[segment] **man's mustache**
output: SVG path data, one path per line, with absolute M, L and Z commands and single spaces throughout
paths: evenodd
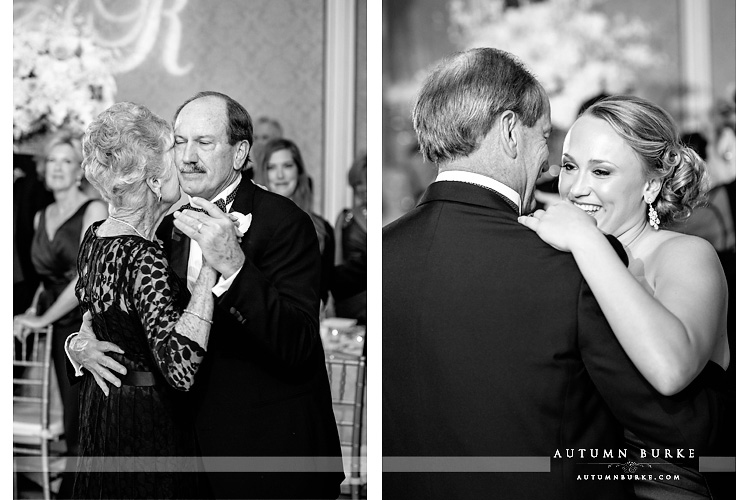
M 179 172 L 184 174 L 197 173 L 204 173 L 207 171 L 206 170 L 196 165 L 186 165 L 179 168 Z

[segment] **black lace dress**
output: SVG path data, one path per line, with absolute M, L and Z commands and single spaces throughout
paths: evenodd
M 97 237 L 96 232 L 101 223 L 94 223 L 85 235 L 78 258 L 79 279 L 76 290 L 82 310 L 91 312 L 94 331 L 98 339 L 117 344 L 126 353 L 111 355 L 129 370 L 120 389 L 110 385 L 109 397 L 104 395 L 89 372 L 85 370 L 80 393 L 80 452 L 74 488 L 74 498 L 202 498 L 202 475 L 190 472 L 198 467 L 199 460 L 187 458 L 197 456 L 191 412 L 185 397 L 205 352 L 198 344 L 176 332 L 174 328 L 189 300 L 189 294 L 168 266 L 162 250 L 157 244 L 136 236 Z

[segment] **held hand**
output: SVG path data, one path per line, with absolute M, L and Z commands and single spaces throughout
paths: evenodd
M 542 240 L 560 251 L 572 252 L 574 246 L 585 241 L 586 237 L 594 231 L 598 231 L 595 219 L 569 202 L 564 201 L 551 206 L 546 210 L 537 210 L 532 216 L 522 216 L 518 218 L 520 223 L 536 232 Z
M 239 245 L 237 237 L 237 227 L 232 219 L 213 204 L 200 198 L 193 198 L 194 202 L 200 207 L 207 211 L 208 215 L 193 211 L 175 212 L 175 227 L 197 242 L 208 264 L 226 278 L 228 278 L 244 265 L 245 256 Z
M 92 373 L 96 382 L 107 397 L 109 392 L 108 382 L 117 387 L 121 387 L 121 380 L 111 372 L 115 371 L 125 376 L 127 369 L 122 365 L 105 354 L 109 352 L 124 354 L 123 350 L 113 343 L 97 340 L 91 328 L 91 317 L 89 312 L 84 315 L 81 329 L 69 344 L 70 357 Z

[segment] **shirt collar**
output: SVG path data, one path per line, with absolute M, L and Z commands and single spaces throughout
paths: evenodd
M 436 176 L 436 181 L 449 181 L 462 182 L 476 184 L 495 191 L 505 196 L 511 201 L 515 203 L 520 209 L 521 205 L 521 197 L 516 191 L 501 182 L 484 175 L 473 172 L 461 171 L 451 170 L 453 171 L 443 171 Z
M 234 182 L 227 187 L 211 200 L 210 200 L 212 204 L 220 199 L 224 199 L 228 197 L 237 187 L 240 183 L 242 179 L 242 174 L 240 174 Z M 188 196 L 189 202 L 191 206 L 198 208 L 197 204 L 193 203 L 193 197 Z M 227 212 L 228 212 L 233 203 L 233 201 L 227 204 Z

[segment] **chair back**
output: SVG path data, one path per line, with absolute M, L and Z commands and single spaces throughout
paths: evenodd
M 349 469 L 347 481 L 352 487 L 352 498 L 358 498 L 358 490 L 361 483 L 361 454 L 362 444 L 363 412 L 365 392 L 366 356 L 359 356 L 354 359 L 341 359 L 329 356 L 326 363 L 331 390 L 333 407 L 336 418 L 342 450 L 346 461 L 348 451 L 350 456 Z
M 49 429 L 50 419 L 50 382 L 51 362 L 52 326 L 50 325 L 45 328 L 31 333 L 21 341 L 14 340 L 13 386 L 14 418 L 19 411 L 25 415 L 38 415 L 38 424 L 43 431 Z M 14 435 L 16 427 L 14 424 Z

